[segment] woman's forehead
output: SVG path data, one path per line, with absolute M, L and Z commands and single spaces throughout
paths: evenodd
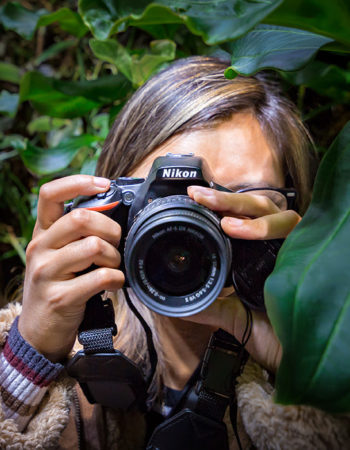
M 142 161 L 130 175 L 141 177 L 146 177 L 155 158 L 164 155 L 169 152 L 174 153 L 192 153 L 205 159 L 214 177 L 215 181 L 225 186 L 252 184 L 267 185 L 282 187 L 284 183 L 282 165 L 278 157 L 262 131 L 260 124 L 250 112 L 234 114 L 231 119 L 223 122 L 216 127 L 188 132 L 174 136 L 156 149 Z

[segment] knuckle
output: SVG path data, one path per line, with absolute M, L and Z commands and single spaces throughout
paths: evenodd
M 38 250 L 39 244 L 39 239 L 37 238 L 33 238 L 29 243 L 26 249 L 26 259 L 27 263 L 33 260 Z
M 246 204 L 246 198 L 241 196 L 245 194 L 237 194 L 237 197 L 234 197 L 234 203 L 231 204 L 234 206 L 234 210 L 237 215 L 240 215 L 244 213 Z M 230 208 L 231 207 L 226 208 L 229 210 Z M 228 201 L 227 204 L 229 204 Z
M 299 214 L 294 210 L 288 210 L 284 212 L 290 220 L 296 224 L 301 220 L 301 218 Z
M 40 188 L 39 193 L 39 197 L 43 198 L 44 199 L 48 199 L 50 198 L 52 189 L 51 188 L 51 184 L 49 183 L 44 183 Z
M 95 236 L 89 236 L 87 239 L 86 237 L 88 250 L 91 255 L 95 255 L 102 254 L 104 250 L 104 244 L 102 240 L 99 237 Z
M 27 262 L 32 259 L 32 258 L 36 251 L 37 247 L 37 241 L 33 239 L 34 240 L 31 240 L 27 246 L 26 251 L 26 258 Z
M 116 251 L 116 268 L 119 268 L 121 263 L 121 255 L 119 251 Z
M 82 208 L 78 208 L 76 209 L 75 209 L 69 213 L 70 217 L 70 219 L 75 227 L 84 227 L 84 225 L 88 222 L 89 218 L 89 213 L 86 209 Z
M 275 205 L 271 199 L 265 196 L 259 196 L 260 198 L 260 202 L 261 206 L 263 209 L 268 211 L 273 210 L 275 209 Z
M 45 277 L 46 270 L 47 266 L 46 262 L 42 261 L 38 262 L 32 266 L 30 271 L 31 277 L 32 282 L 36 283 L 44 279 Z
M 115 227 L 115 234 L 118 239 L 119 240 L 120 240 L 122 233 L 122 229 L 119 223 L 114 221 Z
M 265 195 L 254 195 L 254 200 L 256 204 L 262 213 L 265 213 L 276 212 L 278 209 L 277 205 L 268 197 Z
M 75 179 L 74 181 L 78 184 L 82 186 L 82 187 L 86 187 L 90 185 L 94 185 L 94 178 L 92 175 L 88 175 L 78 174 L 73 176 L 75 177 Z
M 112 280 L 113 279 L 111 270 L 107 268 L 100 268 L 99 271 L 99 278 L 102 284 L 109 284 Z
M 62 289 L 52 288 L 48 290 L 46 300 L 48 306 L 52 312 L 57 312 L 61 310 L 65 305 L 66 300 L 66 296 Z
M 114 269 L 102 268 L 100 269 L 99 270 L 99 280 L 100 288 L 103 289 L 107 290 L 109 289 L 113 289 L 117 287 L 119 288 L 121 284 L 122 284 L 124 279 L 124 275 L 119 271 L 118 271 Z
M 253 238 L 253 239 L 257 239 L 261 240 L 268 239 L 270 232 L 270 228 L 269 224 L 266 220 L 262 219 L 260 220 L 256 220 L 255 225 L 252 230 Z

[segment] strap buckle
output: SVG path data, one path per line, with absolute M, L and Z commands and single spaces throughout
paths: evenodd
M 86 307 L 84 318 L 79 328 L 79 332 L 94 329 L 111 328 L 113 337 L 117 334 L 117 327 L 115 321 L 115 314 L 113 304 L 110 298 L 103 300 L 101 294 L 96 294 L 87 302 Z
M 197 394 L 203 389 L 223 397 L 230 398 L 234 392 L 235 381 L 241 370 L 244 346 L 231 336 L 229 341 L 224 337 L 213 334 L 209 342 L 208 347 L 204 356 L 200 376 L 200 380 L 196 387 Z

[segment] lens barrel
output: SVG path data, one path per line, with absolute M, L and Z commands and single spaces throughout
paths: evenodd
M 221 229 L 220 220 L 213 212 L 184 195 L 176 195 L 156 199 L 137 214 L 126 240 L 124 256 L 127 278 L 130 285 L 140 300 L 153 311 L 166 316 L 183 317 L 198 313 L 211 304 L 218 296 L 224 285 L 231 266 L 231 242 Z

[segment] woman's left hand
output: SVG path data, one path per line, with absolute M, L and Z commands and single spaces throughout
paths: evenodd
M 235 239 L 260 240 L 284 238 L 290 233 L 301 219 L 297 212 L 290 210 L 282 211 L 267 197 L 245 193 L 234 193 L 218 191 L 213 189 L 197 186 L 190 186 L 187 193 L 192 199 L 223 216 L 221 223 L 222 228 L 227 235 Z M 221 328 L 234 335 L 240 341 L 245 329 L 247 317 L 245 308 L 233 291 L 230 296 L 220 297 L 205 310 L 199 313 L 183 319 L 186 320 L 209 325 L 217 328 Z M 275 372 L 279 365 L 282 354 L 281 346 L 265 313 L 252 311 L 253 319 L 252 333 L 245 347 L 255 360 L 271 371 Z

